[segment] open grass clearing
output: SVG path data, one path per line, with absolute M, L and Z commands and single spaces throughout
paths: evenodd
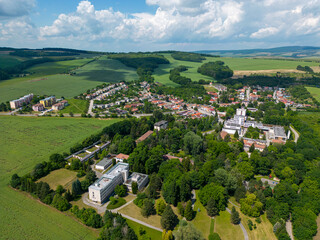
M 230 201 L 234 203 L 237 207 L 236 208 L 240 215 L 241 221 L 247 231 L 250 240 L 275 240 L 277 239 L 273 232 L 273 227 L 269 220 L 267 219 L 266 214 L 264 214 L 260 216 L 261 220 L 260 224 L 256 222 L 255 218 L 244 215 L 240 210 L 240 205 L 233 199 L 235 198 L 231 198 Z M 247 224 L 249 219 L 254 223 L 252 224 L 256 224 L 257 228 L 252 230 L 253 231 L 249 230 L 248 224 Z M 229 203 L 227 207 L 231 210 L 233 206 L 233 205 Z
M 0 216 L 5 216 L 0 218 L 0 226 L 1 238 L 6 239 L 26 239 L 83 239 L 92 240 L 97 238 L 97 232 L 87 227 L 75 220 L 53 208 L 49 207 L 30 197 L 30 195 L 12 189 L 7 186 L 13 173 L 17 173 L 21 176 L 31 171 L 36 164 L 48 160 L 50 155 L 54 153 L 61 153 L 69 151 L 69 148 L 92 134 L 96 133 L 117 120 L 109 120 L 104 121 L 96 119 L 61 118 L 43 117 L 40 118 L 32 117 L 0 116 L 0 141 L 2 154 L 0 156 L 0 162 L 1 166 L 0 171 Z
M 131 220 L 127 219 L 126 220 L 128 224 L 134 231 L 138 237 L 139 240 L 141 240 L 145 239 L 144 236 L 150 237 L 153 240 L 161 240 L 162 238 L 162 234 L 161 232 L 145 226 Z M 141 236 L 139 233 L 139 230 L 142 229 L 145 231 L 145 234 Z
M 160 222 L 161 216 L 157 215 L 153 215 L 146 218 L 141 215 L 141 209 L 138 207 L 132 202 L 125 207 L 119 210 L 118 212 L 129 216 L 135 218 L 139 220 L 147 223 L 153 226 L 160 228 L 162 228 Z
M 85 100 L 77 99 L 65 99 L 67 100 L 69 105 L 67 106 L 63 109 L 58 112 L 63 113 L 69 113 L 71 112 L 75 114 L 80 113 L 78 114 L 87 113 L 89 106 L 89 102 Z
M 233 225 L 230 220 L 231 215 L 226 211 L 220 211 L 220 215 L 215 217 L 215 226 L 214 230 L 218 233 L 222 240 L 227 240 L 231 239 L 236 240 L 243 240 L 244 238 L 243 232 L 242 231 L 239 225 Z
M 318 101 L 320 101 L 320 88 L 314 87 L 306 87 L 306 88 L 314 98 Z
M 214 87 L 209 85 L 205 85 L 204 87 L 206 91 L 211 92 L 218 92 L 218 90 Z
M 196 211 L 196 215 L 192 222 L 197 229 L 200 230 L 205 238 L 209 238 L 208 237 L 210 233 L 211 219 L 207 214 L 207 212 L 205 208 L 201 203 L 199 199 L 197 198 L 195 204 L 194 205 L 194 210 Z M 197 197 L 199 192 L 197 189 L 196 192 L 196 197 Z M 200 211 L 197 210 L 199 209 Z
M 56 170 L 51 172 L 51 173 L 44 177 L 38 180 L 38 182 L 42 181 L 43 182 L 47 182 L 52 189 L 54 190 L 56 189 L 58 185 L 62 185 L 65 189 L 67 189 L 71 190 L 72 182 L 76 180 L 77 179 L 76 174 L 77 176 L 77 172 L 68 170 L 63 168 L 62 169 Z

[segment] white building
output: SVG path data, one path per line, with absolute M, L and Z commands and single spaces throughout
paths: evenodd
M 148 175 L 140 173 L 134 172 L 131 175 L 124 184 L 126 185 L 130 192 L 131 190 L 132 192 L 132 182 L 136 182 L 138 186 L 138 190 L 140 190 L 147 185 L 148 181 L 149 180 Z
M 154 129 L 160 131 L 162 129 L 166 129 L 168 126 L 168 122 L 164 120 L 160 121 L 154 124 Z
M 89 187 L 89 199 L 93 201 L 93 202 L 102 203 L 112 194 L 116 186 L 122 184 L 127 181 L 129 173 L 129 164 L 127 163 L 123 163 L 119 162 L 93 184 Z
M 95 168 L 99 170 L 105 170 L 109 167 L 110 167 L 112 163 L 112 159 L 105 158 L 103 159 L 98 163 L 95 165 Z

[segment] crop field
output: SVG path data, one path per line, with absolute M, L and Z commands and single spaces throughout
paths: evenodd
M 97 60 L 86 65 L 84 67 L 77 70 L 75 75 L 72 76 L 68 74 L 58 74 L 47 76 L 45 75 L 36 77 L 30 76 L 21 78 L 17 78 L 4 81 L 0 81 L 0 102 L 8 101 L 30 93 L 42 95 L 54 95 L 58 98 L 62 96 L 66 98 L 72 98 L 87 90 L 95 87 L 105 82 L 119 82 L 124 80 L 128 81 L 138 79 L 138 77 L 135 70 L 127 67 L 115 60 L 111 60 L 104 56 Z
M 306 88 L 314 98 L 318 101 L 320 101 L 320 88 L 314 87 L 306 87 Z
M 14 66 L 18 64 L 22 61 L 23 61 L 22 58 L 20 58 L 18 57 L 5 54 L 0 54 L 0 68 L 5 68 Z
M 33 73 L 33 76 L 44 76 L 65 73 L 77 67 L 79 67 L 87 63 L 92 60 L 94 59 L 92 58 L 86 58 L 82 59 L 78 59 L 65 61 L 51 62 L 44 63 L 36 65 L 30 68 L 26 69 L 27 72 L 29 72 Z
M 156 81 L 170 87 L 180 86 L 169 79 L 169 74 L 170 70 L 180 65 L 184 65 L 190 68 L 186 71 L 181 73 L 181 75 L 192 79 L 192 81 L 198 81 L 201 79 L 213 81 L 213 78 L 206 76 L 202 75 L 196 71 L 200 66 L 204 63 L 212 61 L 223 61 L 227 65 L 234 71 L 245 71 L 278 70 L 280 71 L 295 70 L 298 65 L 307 66 L 317 66 L 320 64 L 315 62 L 295 61 L 283 60 L 267 59 L 255 58 L 257 59 L 249 58 L 223 58 L 207 57 L 202 63 L 185 61 L 176 60 L 171 57 L 171 54 L 165 53 L 164 55 L 170 62 L 170 64 L 159 65 L 161 66 L 155 70 L 154 75 L 155 81 Z
M 9 182 L 12 174 L 17 173 L 21 175 L 25 174 L 31 171 L 35 164 L 47 160 L 51 154 L 58 153 L 67 152 L 71 146 L 88 136 L 99 131 L 104 127 L 113 123 L 118 120 L 108 120 L 88 119 L 43 117 L 43 118 L 5 116 L 0 116 L 0 139 L 1 149 L 0 162 L 1 166 L 0 171 L 0 217 L 0 226 L 1 238 L 8 239 L 96 239 L 97 233 L 55 209 L 44 205 L 24 193 L 15 191 L 7 186 Z
M 63 109 L 58 112 L 63 113 L 71 113 L 69 112 L 76 113 L 87 113 L 87 111 L 89 106 L 89 102 L 85 100 L 77 99 L 66 99 L 68 102 L 70 104 Z
M 38 180 L 39 183 L 40 181 L 48 183 L 51 189 L 55 190 L 56 189 L 58 185 L 62 185 L 65 188 L 71 190 L 71 188 L 72 182 L 76 180 L 77 179 L 76 174 L 77 176 L 77 172 L 68 170 L 66 169 L 60 169 L 52 172 L 48 175 Z

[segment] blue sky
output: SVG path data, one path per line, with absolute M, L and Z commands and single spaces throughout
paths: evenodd
M 202 50 L 268 48 L 280 46 L 299 45 L 319 46 L 320 34 L 320 0 L 310 0 L 306 1 L 296 0 L 113 0 L 0 0 L 0 46 L 40 48 L 45 47 L 61 47 L 108 51 L 142 51 L 165 50 Z

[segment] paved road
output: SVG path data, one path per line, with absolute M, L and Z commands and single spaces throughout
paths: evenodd
M 244 238 L 245 240 L 249 240 L 248 234 L 241 221 L 240 224 L 239 224 L 241 228 L 242 232 L 243 230 Z M 233 206 L 238 207 L 240 206 L 238 206 L 232 202 L 230 200 L 229 203 L 231 203 Z M 231 214 L 231 210 L 228 208 L 225 209 Z
M 290 130 L 294 133 L 295 137 L 294 141 L 296 144 L 298 140 L 300 135 L 299 134 L 294 128 L 293 129 L 291 125 L 290 127 Z
M 90 102 L 88 110 L 88 114 L 93 115 L 92 108 L 93 108 L 94 100 L 90 100 Z
M 286 223 L 286 230 L 288 234 L 289 235 L 291 240 L 294 240 L 293 231 L 292 226 L 292 222 L 290 221 L 291 215 L 290 213 L 290 218 L 289 219 Z

